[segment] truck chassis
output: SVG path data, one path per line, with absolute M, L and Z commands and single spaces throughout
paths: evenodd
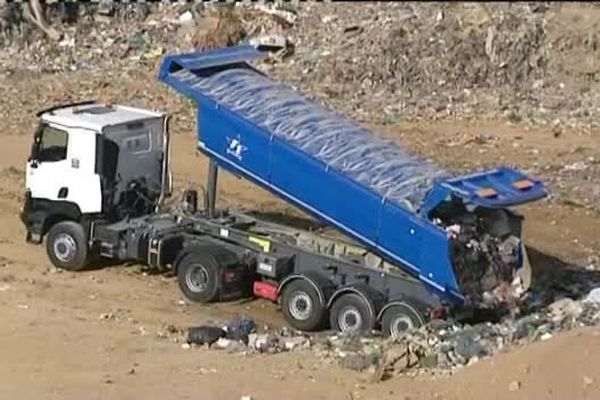
M 441 307 L 438 298 L 429 291 L 422 282 L 399 269 L 384 268 L 385 263 L 375 255 L 353 244 L 327 239 L 313 233 L 264 221 L 242 213 L 215 211 L 215 197 L 217 182 L 217 165 L 211 161 L 209 169 L 205 210 L 198 211 L 195 206 L 197 195 L 192 191 L 186 192 L 186 211 L 180 210 L 114 222 L 91 221 L 89 245 L 104 257 L 122 261 L 137 260 L 160 272 L 169 272 L 177 276 L 180 288 L 189 300 L 201 302 L 213 302 L 251 295 L 279 302 L 287 321 L 295 328 L 306 331 L 317 330 L 328 326 L 343 331 L 365 333 L 380 326 L 386 334 L 397 335 L 407 329 L 420 326 L 427 320 L 429 311 Z

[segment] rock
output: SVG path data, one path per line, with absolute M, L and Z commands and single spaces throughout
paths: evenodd
M 191 345 L 188 343 L 183 343 L 182 345 L 181 343 L 181 348 L 186 350 L 191 348 Z
M 297 348 L 303 347 L 307 347 L 308 344 L 309 346 L 309 342 L 308 338 L 301 336 L 296 336 L 298 337 L 293 337 L 285 339 L 284 342 L 284 349 L 288 351 L 291 351 Z
M 509 387 L 509 391 L 512 392 L 518 391 L 521 387 L 521 382 L 517 380 L 513 380 L 515 381 L 510 382 Z
M 253 400 L 252 396 L 246 395 L 242 396 L 241 395 L 240 400 Z
M 592 385 L 594 382 L 593 378 L 586 376 L 584 376 L 583 379 L 583 386 L 586 387 Z
M 224 337 L 226 333 L 221 328 L 210 326 L 200 326 L 198 327 L 191 327 L 188 329 L 187 342 L 195 344 L 206 344 L 210 345 L 215 342 L 220 338 Z
M 548 339 L 552 338 L 552 334 L 548 332 L 545 333 L 540 336 L 540 340 L 543 341 L 550 340 Z

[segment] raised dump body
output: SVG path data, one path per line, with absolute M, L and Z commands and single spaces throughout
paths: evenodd
M 457 301 L 465 299 L 452 260 L 450 239 L 446 225 L 433 222 L 433 216 L 440 204 L 459 198 L 464 204 L 488 208 L 502 208 L 541 198 L 547 194 L 543 185 L 512 169 L 504 168 L 458 178 L 427 161 L 410 154 L 392 142 L 370 133 L 362 126 L 306 98 L 293 89 L 277 82 L 250 66 L 247 61 L 259 59 L 265 55 L 250 45 L 166 57 L 161 67 L 159 79 L 198 104 L 198 148 L 227 170 L 251 180 L 333 226 L 390 262 L 417 276 L 444 297 Z

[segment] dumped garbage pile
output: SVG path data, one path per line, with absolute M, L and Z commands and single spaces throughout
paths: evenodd
M 291 331 L 286 328 L 277 330 L 265 328 L 262 333 L 257 333 L 257 327 L 249 317 L 243 317 L 225 324 L 221 327 L 208 325 L 189 328 L 182 347 L 187 348 L 197 345 L 205 346 L 211 349 L 246 354 L 273 354 L 290 351 L 311 351 L 325 362 L 338 364 L 344 368 L 368 373 L 374 381 L 386 379 L 391 376 L 401 374 L 413 375 L 423 373 L 448 374 L 464 366 L 473 364 L 482 358 L 493 356 L 512 346 L 547 340 L 559 332 L 587 326 L 600 326 L 600 286 L 591 290 L 580 300 L 563 297 L 544 307 L 539 306 L 540 298 L 529 298 L 528 309 L 524 309 L 520 317 L 507 317 L 499 322 L 483 322 L 470 325 L 450 321 L 434 320 L 421 329 L 408 332 L 399 338 L 366 337 L 346 336 L 324 332 L 310 335 Z
M 267 5 L 260 5 L 249 7 L 234 7 L 234 3 L 227 5 L 205 4 L 148 3 L 120 4 L 112 1 L 103 1 L 99 3 L 74 3 L 52 2 L 48 5 L 46 14 L 54 29 L 61 35 L 59 40 L 52 40 L 36 29 L 24 18 L 21 3 L 0 4 L 0 41 L 5 49 L 0 59 L 0 72 L 11 73 L 23 67 L 35 72 L 54 73 L 66 71 L 114 69 L 150 70 L 164 53 L 178 53 L 234 45 L 242 41 L 251 41 L 258 45 L 265 45 L 268 49 L 290 54 L 291 44 L 277 34 L 289 28 L 295 14 L 290 11 L 279 11 Z
M 309 4 L 299 8 L 299 21 L 289 34 L 297 49 L 290 63 L 278 65 L 276 70 L 286 81 L 292 80 L 303 90 L 308 90 L 356 116 L 384 122 L 413 117 L 473 116 L 485 113 L 503 114 L 514 120 L 529 120 L 545 124 L 558 119 L 583 119 L 592 124 L 600 98 L 589 90 L 598 85 L 598 71 L 592 56 L 598 58 L 597 42 L 600 31 L 590 25 L 589 29 L 570 21 L 567 11 L 553 5 L 510 4 L 388 3 L 337 6 Z M 576 67 L 572 62 L 575 57 L 580 61 Z M 598 11 L 590 7 L 591 16 Z M 589 23 L 593 25 L 594 17 L 590 16 Z M 589 80 L 590 73 L 596 78 Z
M 429 372 L 446 373 L 476 362 L 483 357 L 492 356 L 511 346 L 520 345 L 532 342 L 547 340 L 557 333 L 580 327 L 600 325 L 600 287 L 593 289 L 581 300 L 574 300 L 568 297 L 561 298 L 545 307 L 536 306 L 534 301 L 530 302 L 529 308 L 523 311 L 520 317 L 507 317 L 499 322 L 484 322 L 471 325 L 439 320 L 434 320 L 422 329 L 406 333 L 402 338 L 385 340 L 367 339 L 345 339 L 345 347 L 339 347 L 329 352 L 344 366 L 358 370 L 370 370 L 379 380 L 390 374 Z M 348 347 L 348 343 L 354 343 L 354 348 Z
M 559 4 L 509 4 L 397 3 L 341 4 L 303 3 L 295 5 L 233 3 L 226 6 L 210 3 L 185 4 L 169 3 L 121 4 L 108 0 L 95 4 L 48 2 L 48 19 L 54 29 L 61 33 L 61 40 L 53 41 L 31 26 L 23 17 L 18 3 L 0 4 L 0 40 L 5 48 L 0 64 L 6 70 L 24 68 L 45 72 L 115 68 L 139 68 L 164 54 L 236 44 L 240 41 L 247 41 L 278 53 L 262 67 L 272 69 L 271 73 L 357 118 L 385 122 L 417 117 L 438 118 L 447 116 L 468 117 L 489 113 L 503 115 L 510 120 L 547 124 L 596 126 L 600 107 L 600 75 L 597 64 L 600 35 L 597 22 L 600 9 L 592 3 L 567 6 Z

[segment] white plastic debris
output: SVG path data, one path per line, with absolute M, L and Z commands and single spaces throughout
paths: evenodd
M 184 25 L 186 25 L 194 22 L 194 17 L 191 11 L 188 10 L 180 15 L 179 16 L 178 20 L 179 24 Z
M 588 294 L 583 301 L 585 303 L 589 304 L 600 305 L 600 286 L 596 288 L 592 289 Z

